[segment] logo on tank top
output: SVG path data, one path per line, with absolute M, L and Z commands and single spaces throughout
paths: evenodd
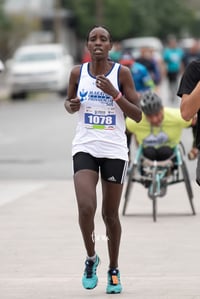
M 80 100 L 80 102 L 84 102 L 82 101 L 86 100 L 86 97 L 88 93 L 88 91 L 85 91 L 83 90 L 79 92 Z
M 101 91 L 89 91 L 91 92 L 85 91 L 84 89 L 79 92 L 80 101 L 82 102 L 87 100 L 88 101 L 96 102 L 100 103 L 105 104 L 108 106 L 113 106 L 113 101 L 111 96 Z
M 108 181 L 115 182 L 117 181 L 115 177 L 114 176 L 110 176 L 112 177 L 107 178 Z

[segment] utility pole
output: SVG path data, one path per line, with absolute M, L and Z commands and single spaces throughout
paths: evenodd
M 54 41 L 55 43 L 59 43 L 60 41 L 60 35 L 62 28 L 61 10 L 61 1 L 59 0 L 54 0 L 54 4 L 53 21 L 53 25 L 54 37 Z
M 104 20 L 103 13 L 103 0 L 96 0 L 96 19 L 97 25 L 102 25 Z

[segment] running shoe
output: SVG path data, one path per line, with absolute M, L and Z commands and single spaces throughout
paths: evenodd
M 98 278 L 96 274 L 97 267 L 100 261 L 99 257 L 97 255 L 96 257 L 96 261 L 94 262 L 90 260 L 86 260 L 85 264 L 85 268 L 84 273 L 82 279 L 82 284 L 85 289 L 92 289 L 96 287 L 98 282 Z
M 122 287 L 120 281 L 120 273 L 118 269 L 110 269 L 108 272 L 108 280 L 106 292 L 108 294 L 114 294 L 121 293 L 122 289 Z

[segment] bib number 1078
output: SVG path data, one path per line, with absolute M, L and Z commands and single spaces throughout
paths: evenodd
M 86 124 L 103 125 L 114 125 L 116 124 L 116 120 L 115 115 L 95 115 L 86 113 L 85 116 L 85 122 Z

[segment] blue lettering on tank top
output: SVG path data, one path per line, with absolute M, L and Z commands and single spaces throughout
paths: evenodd
M 108 106 L 113 106 L 113 100 L 111 96 L 101 91 L 90 91 L 90 92 L 83 90 L 82 89 L 79 93 L 81 103 L 82 102 L 87 100 L 88 101 L 98 102 L 104 104 L 106 104 Z

